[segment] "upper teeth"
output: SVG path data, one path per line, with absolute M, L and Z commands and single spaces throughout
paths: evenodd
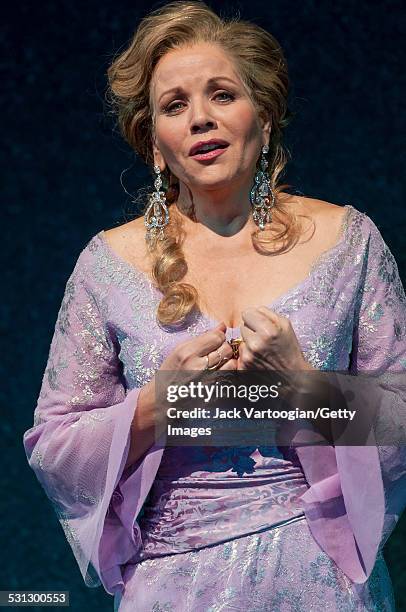
M 211 150 L 219 147 L 221 145 L 217 143 L 215 144 L 207 144 L 200 147 L 199 148 L 196 152 L 205 151 Z

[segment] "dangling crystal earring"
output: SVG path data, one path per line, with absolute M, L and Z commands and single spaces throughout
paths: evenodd
M 269 145 L 263 145 L 260 163 L 261 167 L 256 173 L 254 179 L 254 185 L 251 190 L 250 195 L 250 199 L 253 209 L 253 218 L 256 224 L 259 226 L 260 230 L 264 230 L 267 223 L 271 223 L 272 219 L 271 209 L 275 206 L 275 196 L 271 187 L 270 179 L 267 172 L 268 162 L 266 155 L 269 150 Z
M 147 227 L 146 238 L 147 242 L 151 245 L 155 239 L 164 240 L 164 228 L 169 222 L 169 212 L 166 203 L 166 195 L 165 191 L 160 191 L 162 184 L 161 172 L 158 165 L 154 165 L 154 171 L 156 175 L 154 182 L 155 191 L 149 196 L 149 204 L 144 216 L 144 222 L 146 229 Z

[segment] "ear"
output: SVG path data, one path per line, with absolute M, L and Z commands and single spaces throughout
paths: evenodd
M 164 171 L 166 167 L 166 163 L 156 142 L 155 136 L 153 136 L 153 140 L 152 142 L 153 146 L 153 150 L 154 164 L 159 166 L 162 173 Z
M 263 138 L 263 144 L 269 144 L 270 135 L 272 123 L 269 114 L 264 109 L 260 114 L 260 120 Z

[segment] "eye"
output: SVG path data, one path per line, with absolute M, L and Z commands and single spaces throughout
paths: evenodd
M 172 103 L 165 107 L 164 110 L 165 113 L 170 113 L 174 111 L 174 110 L 178 110 L 176 107 L 183 103 L 180 102 L 175 102 L 177 103 Z
M 234 100 L 235 98 L 235 96 L 230 93 L 226 91 L 221 91 L 223 92 L 218 92 L 215 97 L 217 98 L 219 96 L 228 96 L 229 99 Z
M 174 100 L 174 101 L 169 103 L 168 105 L 164 107 L 163 112 L 168 115 L 174 115 L 183 108 L 184 102 Z M 229 102 L 235 100 L 235 96 L 227 91 L 218 91 L 214 96 L 215 99 L 218 99 L 220 103 Z

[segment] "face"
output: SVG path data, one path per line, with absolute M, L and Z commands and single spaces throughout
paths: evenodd
M 189 47 L 173 50 L 164 55 L 156 66 L 151 85 L 151 101 L 155 120 L 154 143 L 154 159 L 163 171 L 167 164 L 171 172 L 191 189 L 208 190 L 223 188 L 232 182 L 252 181 L 257 161 L 261 152 L 261 147 L 269 142 L 270 123 L 261 120 L 248 92 L 242 82 L 230 57 L 217 45 L 202 43 Z M 213 139 L 229 145 L 218 150 L 209 159 L 190 154 L 191 148 L 198 143 Z

